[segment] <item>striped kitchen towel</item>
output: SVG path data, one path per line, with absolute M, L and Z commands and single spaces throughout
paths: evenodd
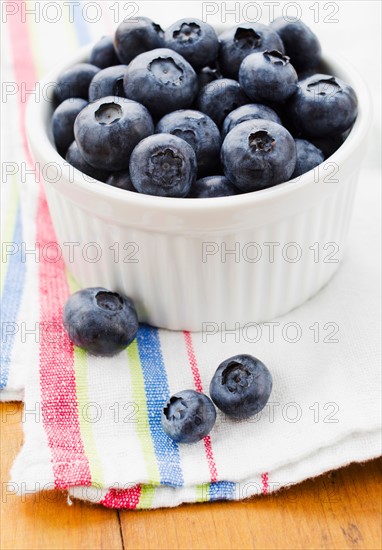
M 265 494 L 354 461 L 363 461 L 380 455 L 380 406 L 378 264 L 378 173 L 366 169 L 361 176 L 369 184 L 360 189 L 350 234 L 348 255 L 335 278 L 322 292 L 300 308 L 269 324 L 260 325 L 256 335 L 245 332 L 209 334 L 165 331 L 142 325 L 137 338 L 128 349 L 112 359 L 95 358 L 72 346 L 62 326 L 62 307 L 76 285 L 55 253 L 55 237 L 43 190 L 27 148 L 24 124 L 26 100 L 42 74 L 58 60 L 80 45 L 113 29 L 108 2 L 99 3 L 104 16 L 91 23 L 84 21 L 84 3 L 73 2 L 74 24 L 63 10 L 55 23 L 52 13 L 36 15 L 45 2 L 6 2 L 7 21 L 3 39 L 3 59 L 6 75 L 4 119 L 2 123 L 5 173 L 2 184 L 3 232 L 1 294 L 2 315 L 1 400 L 25 400 L 23 424 L 25 441 L 11 471 L 10 490 L 21 493 L 57 488 L 67 490 L 70 496 L 109 507 L 142 509 L 221 499 L 240 499 L 259 494 Z M 163 433 L 160 423 L 161 407 L 171 394 L 186 387 L 208 392 L 209 382 L 220 361 L 237 353 L 250 353 L 263 359 L 274 376 L 274 391 L 264 412 L 247 422 L 232 421 L 219 413 L 212 434 L 193 446 L 176 445 Z

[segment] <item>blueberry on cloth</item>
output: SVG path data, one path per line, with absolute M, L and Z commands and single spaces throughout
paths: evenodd
M 132 151 L 139 141 L 153 133 L 154 127 L 150 113 L 143 105 L 131 100 L 114 96 L 109 96 L 91 103 L 77 115 L 74 127 L 74 131 L 77 143 L 82 155 L 88 163 L 97 168 L 101 168 L 110 172 L 126 169 L 129 164 L 129 159 Z
M 138 320 L 136 311 L 132 300 L 118 293 L 112 292 L 100 287 L 82 289 L 76 292 L 69 297 L 64 307 L 63 320 L 70 339 L 74 344 L 97 356 L 113 356 L 125 348 L 135 339 L 138 329 Z
M 213 401 L 218 408 L 228 415 L 238 419 L 243 419 L 248 418 L 258 413 L 264 408 L 268 401 L 272 390 L 272 377 L 267 367 L 258 359 L 250 355 L 235 355 L 220 364 L 213 377 L 210 384 L 210 394 Z
M 183 390 L 173 395 L 167 402 L 164 407 L 162 414 L 162 427 L 164 432 L 174 441 L 180 443 L 194 443 L 199 441 L 209 434 L 215 423 L 216 417 L 216 410 L 211 400 L 205 394 L 191 390 Z

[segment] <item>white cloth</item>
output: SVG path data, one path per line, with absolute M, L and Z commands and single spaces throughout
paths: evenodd
M 378 456 L 381 451 L 381 394 L 379 328 L 380 324 L 379 267 L 380 246 L 378 216 L 380 190 L 374 175 L 365 168 L 362 173 L 350 230 L 347 254 L 335 277 L 321 292 L 301 307 L 274 321 L 274 342 L 269 337 L 269 325 L 262 325 L 262 335 L 255 344 L 249 341 L 257 336 L 252 331 L 225 334 L 205 335 L 198 333 L 192 335 L 194 350 L 203 388 L 207 393 L 210 380 L 218 364 L 227 357 L 239 353 L 250 353 L 262 359 L 272 372 L 274 383 L 270 403 L 256 421 L 237 422 L 227 419 L 220 413 L 210 437 L 218 479 L 237 483 L 231 498 L 242 498 L 261 491 L 263 475 L 267 473 L 268 492 L 356 461 L 362 461 Z M 117 402 L 119 410 L 135 399 L 128 386 L 130 374 L 125 367 L 126 359 L 123 354 L 113 361 L 88 357 L 87 403 L 96 403 L 101 417 L 92 427 L 97 459 L 89 452 L 102 472 L 102 490 L 96 489 L 94 499 L 102 500 L 109 487 L 121 487 L 150 482 L 143 452 L 134 425 L 114 422 L 109 411 Z M 42 425 L 34 414 L 28 414 L 24 425 L 25 444 L 12 469 L 12 480 L 21 491 L 53 482 L 51 457 Z M 201 442 L 190 446 L 180 446 L 180 465 L 185 487 L 177 489 L 158 487 L 150 506 L 171 506 L 195 499 L 196 486 L 210 481 L 211 477 L 204 446 Z M 195 386 L 181 333 L 160 331 L 160 340 L 170 393 Z M 40 381 L 33 368 L 27 383 L 25 406 L 28 411 L 34 410 L 40 401 Z M 73 496 L 92 500 L 91 489 L 78 487 L 70 490 Z M 296 329 L 302 337 L 294 343 L 287 341 L 295 338 Z

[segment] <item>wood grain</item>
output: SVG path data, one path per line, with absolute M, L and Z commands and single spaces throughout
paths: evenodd
M 272 495 L 235 503 L 219 503 L 196 505 L 186 505 L 173 509 L 134 512 L 124 511 L 119 512 L 75 501 L 71 507 L 67 505 L 65 494 L 58 492 L 28 496 L 23 499 L 7 493 L 5 484 L 11 464 L 22 443 L 21 416 L 21 404 L 1 404 L 1 469 L 2 491 L 1 514 L 1 539 L 0 546 L 2 550 L 73 549 L 143 549 L 147 550 L 214 549 L 351 549 L 380 550 L 382 537 L 381 526 L 382 501 L 381 486 L 381 461 L 375 460 L 364 465 L 356 464 Z
M 93 506 L 77 501 L 72 506 L 68 506 L 66 495 L 61 492 L 43 493 L 32 495 L 28 495 L 24 498 L 7 493 L 5 482 L 8 478 L 11 465 L 22 443 L 21 412 L 22 408 L 21 404 L 13 403 L 1 403 L 1 472 L 2 490 L 1 513 L 1 533 L 0 546 L 1 550 L 68 549 L 78 550 L 99 549 L 114 549 L 118 550 L 123 548 L 120 530 L 120 525 L 117 511 L 105 509 L 99 506 Z
M 120 515 L 125 549 L 179 549 L 299 549 L 316 549 L 320 548 L 341 549 L 354 548 L 381 549 L 381 461 L 373 461 L 365 465 L 354 465 L 280 492 L 274 496 L 260 497 L 243 502 L 231 503 L 216 503 L 208 505 L 186 505 L 173 510 L 159 510 L 152 512 L 141 512 L 133 516 L 134 512 L 123 511 Z

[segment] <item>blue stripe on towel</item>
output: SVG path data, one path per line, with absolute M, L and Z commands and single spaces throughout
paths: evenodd
M 20 245 L 22 241 L 22 226 L 20 205 L 18 205 L 13 236 L 13 243 L 20 248 L 17 253 L 9 256 L 7 270 L 1 302 L 2 337 L 1 356 L 0 389 L 4 389 L 7 385 L 12 352 L 15 338 L 15 333 L 18 329 L 17 324 L 17 319 L 22 297 L 25 278 L 26 264 L 22 260 Z M 11 333 L 8 334 L 8 328 Z M 12 326 L 13 322 L 16 325 Z
M 146 325 L 141 325 L 137 338 L 139 354 L 145 385 L 148 416 L 151 435 L 153 442 L 161 478 L 161 483 L 176 486 L 183 486 L 183 475 L 180 463 L 180 456 L 178 445 L 169 438 L 163 431 L 161 424 L 161 417 L 163 406 L 170 396 L 166 372 L 161 350 L 158 329 L 150 327 Z

